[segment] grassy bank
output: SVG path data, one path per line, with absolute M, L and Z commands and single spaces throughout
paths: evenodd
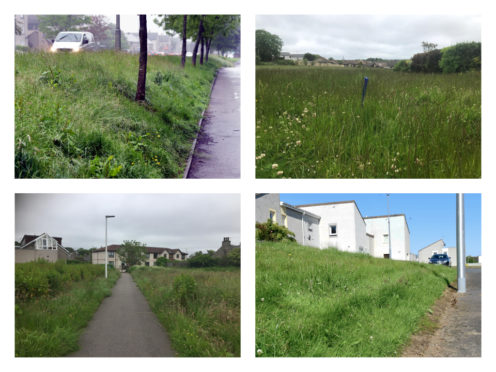
M 256 173 L 259 178 L 287 177 L 296 178 L 481 178 L 481 72 L 458 74 L 427 74 L 401 73 L 380 69 L 335 68 L 321 67 L 285 67 L 257 66 L 256 89 Z M 364 76 L 369 78 L 364 107 L 360 106 Z
M 104 279 L 104 267 L 100 265 L 93 265 L 83 264 L 73 265 L 33 262 L 22 264 L 16 264 L 16 300 L 15 323 L 15 357 L 46 357 L 63 356 L 78 349 L 78 341 L 81 333 L 104 298 L 110 295 L 112 288 L 119 276 L 117 270 L 109 270 L 109 280 Z
M 15 53 L 15 177 L 68 178 L 98 178 L 102 177 L 139 178 L 172 178 L 181 176 L 195 136 L 198 129 L 197 123 L 202 112 L 208 104 L 210 88 L 217 68 L 227 63 L 212 55 L 207 64 L 193 68 L 189 60 L 184 71 L 180 66 L 180 57 L 168 56 L 148 56 L 146 104 L 139 104 L 134 101 L 138 71 L 138 56 L 108 51 L 82 54 Z
M 321 250 L 292 243 L 263 243 L 257 243 L 256 252 L 256 347 L 258 356 L 329 356 L 333 357 L 398 356 L 402 348 L 409 340 L 410 335 L 420 327 L 424 315 L 452 281 L 456 279 L 456 269 L 430 265 L 373 258 L 367 255 L 346 253 L 331 249 Z
M 132 276 L 153 310 L 171 338 L 172 346 L 179 356 L 200 357 L 240 356 L 240 269 L 229 268 L 199 269 L 180 268 L 140 267 L 132 270 Z

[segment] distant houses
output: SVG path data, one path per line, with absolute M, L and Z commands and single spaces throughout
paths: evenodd
M 308 61 L 309 64 L 315 66 L 343 67 L 365 68 L 376 68 L 391 69 L 394 63 L 389 63 L 385 60 L 369 59 L 364 60 L 360 59 L 350 60 L 342 60 L 338 61 L 333 59 L 327 59 L 318 55 L 314 61 Z M 297 64 L 302 64 L 306 62 L 304 59 L 305 54 L 297 53 L 284 52 L 280 52 L 280 58 L 287 60 L 293 61 Z
M 164 257 L 172 261 L 181 261 L 185 260 L 188 253 L 183 252 L 179 249 L 156 247 L 146 247 L 146 251 L 147 259 L 141 264 L 145 266 L 154 266 L 158 258 Z M 107 264 L 118 269 L 123 269 L 124 267 L 118 252 L 120 245 L 114 244 L 107 247 Z M 92 252 L 92 264 L 105 264 L 105 247 L 101 247 Z

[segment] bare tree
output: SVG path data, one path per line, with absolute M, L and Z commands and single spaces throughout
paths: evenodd
M 438 44 L 432 43 L 431 43 L 423 41 L 422 44 L 422 48 L 423 46 L 424 53 L 428 53 L 429 52 L 436 49 L 437 45 Z
M 139 33 L 140 45 L 139 68 L 137 87 L 135 101 L 144 101 L 145 99 L 146 80 L 147 60 L 147 26 L 146 15 L 139 15 L 140 24 Z

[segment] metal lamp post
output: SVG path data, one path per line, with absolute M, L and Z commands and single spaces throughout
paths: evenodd
M 392 253 L 391 242 L 390 225 L 390 217 L 389 202 L 389 198 L 390 194 L 386 194 L 387 198 L 387 203 L 388 221 L 388 235 L 389 253 L 389 259 L 392 259 Z
M 105 218 L 105 278 L 109 277 L 108 276 L 108 272 L 107 269 L 108 261 L 107 242 L 107 224 L 108 218 L 113 218 L 116 216 L 112 215 L 106 215 Z
M 466 293 L 465 255 L 465 235 L 464 212 L 464 194 L 456 194 L 456 239 L 457 257 L 457 261 L 458 293 Z

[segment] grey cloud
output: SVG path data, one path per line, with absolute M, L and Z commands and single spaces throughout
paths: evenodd
M 280 36 L 284 43 L 283 50 L 294 53 L 300 53 L 311 52 L 326 57 L 343 58 L 361 58 L 376 57 L 396 59 L 401 58 L 409 58 L 414 54 L 422 51 L 421 42 L 426 41 L 437 43 L 440 48 L 464 41 L 481 41 L 481 16 L 433 15 L 405 15 L 389 16 L 355 15 L 286 15 L 259 15 L 256 20 L 256 29 L 265 29 Z

